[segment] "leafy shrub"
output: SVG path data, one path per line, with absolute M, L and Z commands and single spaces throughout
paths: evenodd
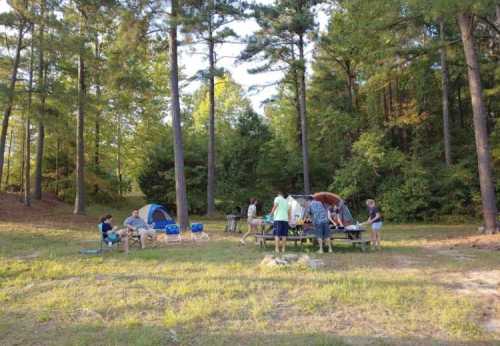
M 430 214 L 429 205 L 431 198 L 431 178 L 427 171 L 416 162 L 411 162 L 402 168 L 402 174 L 380 185 L 380 203 L 385 216 L 390 219 L 396 221 L 411 221 L 424 219 Z

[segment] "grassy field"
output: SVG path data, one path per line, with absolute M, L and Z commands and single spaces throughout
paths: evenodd
M 325 267 L 315 271 L 298 265 L 275 269 L 259 266 L 260 261 L 272 248 L 262 250 L 252 244 L 242 247 L 237 245 L 237 236 L 223 233 L 224 222 L 206 222 L 211 241 L 197 244 L 187 243 L 142 250 L 133 249 L 129 254 L 114 252 L 99 256 L 83 256 L 78 253 L 83 241 L 97 239 L 97 232 L 90 222 L 66 221 L 59 223 L 0 222 L 0 345 L 416 345 L 500 345 L 498 325 L 500 318 L 500 251 L 480 247 L 473 226 L 412 226 L 406 225 L 388 226 L 383 230 L 383 251 L 363 253 L 346 246 L 337 246 L 334 254 L 310 255 L 325 261 Z M 60 211 L 55 210 L 46 216 L 47 220 L 57 219 Z M 500 237 L 490 237 L 490 241 L 500 243 Z M 92 213 L 101 212 L 97 207 Z

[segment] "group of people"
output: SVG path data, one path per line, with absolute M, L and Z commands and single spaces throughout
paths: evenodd
M 102 233 L 102 237 L 103 241 L 110 245 L 120 242 L 123 244 L 124 251 L 127 253 L 129 248 L 128 243 L 129 233 L 134 232 L 139 235 L 141 246 L 144 250 L 146 243 L 146 238 L 151 237 L 154 241 L 156 237 L 156 233 L 139 215 L 139 210 L 133 210 L 130 216 L 126 218 L 123 224 L 124 228 L 113 227 L 112 222 L 112 215 L 109 214 L 101 217 L 99 227 Z M 317 200 L 311 198 L 311 200 L 305 212 L 305 216 L 310 218 L 319 246 L 318 253 L 323 253 L 328 246 L 328 252 L 332 252 L 331 232 L 330 223 L 338 227 L 344 227 L 343 221 L 338 206 L 328 206 Z M 275 198 L 273 204 L 270 214 L 273 218 L 273 233 L 275 241 L 275 249 L 276 253 L 284 253 L 286 248 L 286 238 L 288 237 L 289 225 L 292 219 L 291 210 L 288 201 L 284 197 L 283 193 L 279 192 Z M 381 213 L 374 200 L 368 199 L 366 202 L 368 209 L 369 218 L 362 224 L 367 224 L 371 225 L 371 240 L 372 244 L 376 249 L 380 249 L 380 231 L 382 227 L 382 218 Z M 257 199 L 251 198 L 247 213 L 248 230 L 240 240 L 241 244 L 245 244 L 245 239 L 263 225 L 263 220 L 257 217 Z
M 156 238 L 156 233 L 139 215 L 139 210 L 133 210 L 130 216 L 126 218 L 123 224 L 124 228 L 120 229 L 116 226 L 113 227 L 112 222 L 112 215 L 109 214 L 101 217 L 99 227 L 102 233 L 102 240 L 110 246 L 120 241 L 123 245 L 123 249 L 127 254 L 129 249 L 128 240 L 130 232 L 136 232 L 140 238 L 141 248 L 145 248 L 147 236 L 148 237 Z
M 332 252 L 331 233 L 330 224 L 343 228 L 344 226 L 343 220 L 338 206 L 329 206 L 311 197 L 311 201 L 305 211 L 305 214 L 311 221 L 312 226 L 319 245 L 318 253 L 324 253 L 326 247 L 328 247 L 328 252 Z M 286 248 L 286 239 L 288 235 L 289 225 L 292 219 L 291 210 L 288 201 L 284 197 L 283 193 L 279 192 L 275 198 L 273 204 L 270 214 L 273 218 L 273 233 L 275 241 L 275 253 L 284 253 Z M 381 212 L 373 199 L 368 199 L 366 203 L 368 210 L 368 219 L 362 223 L 371 225 L 371 240 L 372 246 L 376 249 L 380 249 L 380 232 L 383 224 Z M 257 217 L 257 199 L 251 198 L 247 216 L 248 230 L 240 240 L 241 244 L 245 244 L 245 239 L 263 225 L 263 220 Z

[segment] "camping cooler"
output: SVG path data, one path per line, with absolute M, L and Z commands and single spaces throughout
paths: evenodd
M 176 224 L 169 224 L 165 226 L 165 233 L 168 235 L 175 235 L 180 234 L 180 227 Z
M 199 223 L 193 223 L 191 226 L 191 231 L 194 233 L 198 233 L 203 232 L 203 224 Z

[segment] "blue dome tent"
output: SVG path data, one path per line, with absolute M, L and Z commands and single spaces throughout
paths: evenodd
M 163 206 L 156 204 L 149 204 L 142 207 L 139 211 L 139 215 L 147 224 L 152 226 L 152 228 L 159 230 L 164 230 L 166 225 L 175 224 L 175 222 L 172 217 L 168 214 L 167 210 Z

